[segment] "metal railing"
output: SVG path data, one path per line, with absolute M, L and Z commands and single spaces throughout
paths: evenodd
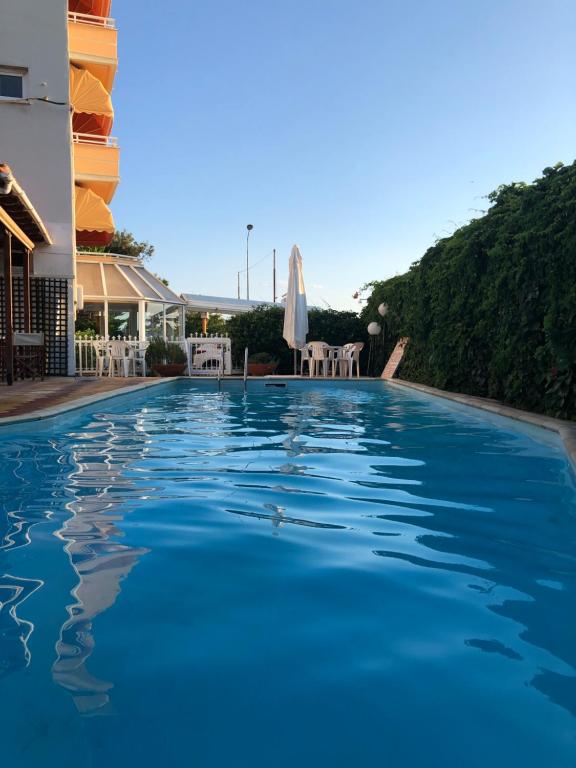
M 244 392 L 246 392 L 247 386 L 248 366 L 248 362 L 249 352 L 248 347 L 245 348 L 244 357 L 244 363 L 243 380 Z
M 96 134 L 73 132 L 72 137 L 74 143 L 94 145 L 102 146 L 114 148 L 118 148 L 118 137 L 104 136 Z
M 114 19 L 109 17 L 103 17 L 87 14 L 69 11 L 68 14 L 68 20 L 75 23 L 81 23 L 104 27 L 111 29 L 116 29 L 116 23 Z

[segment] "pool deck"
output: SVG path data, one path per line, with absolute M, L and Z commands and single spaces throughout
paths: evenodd
M 98 402 L 123 393 L 137 391 L 161 384 L 170 380 L 153 377 L 144 378 L 100 377 L 50 377 L 40 381 L 17 381 L 12 386 L 0 385 L 0 426 L 15 423 L 49 418 L 65 412 Z
M 146 378 L 98 377 L 52 377 L 41 381 L 28 381 L 16 382 L 12 387 L 0 385 L 0 426 L 48 418 L 120 395 L 158 386 L 174 379 L 151 377 Z M 386 380 L 388 385 L 410 388 L 435 396 L 553 431 L 560 435 L 572 464 L 576 471 L 576 423 L 516 409 L 494 400 L 441 390 L 400 379 Z M 275 376 L 266 378 L 287 381 L 297 379 L 309 380 L 309 377 L 294 377 Z M 359 381 L 379 381 L 362 377 Z M 347 385 L 353 385 L 353 380 L 346 380 Z M 318 383 L 324 379 L 320 377 L 313 380 Z M 233 380 L 242 377 L 225 377 Z

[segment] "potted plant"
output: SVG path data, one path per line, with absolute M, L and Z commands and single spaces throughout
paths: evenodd
M 268 353 L 266 352 L 260 352 L 252 355 L 248 358 L 248 374 L 252 376 L 261 376 L 270 375 L 274 373 L 278 365 L 278 360 Z
M 158 375 L 163 377 L 182 376 L 186 367 L 187 361 L 186 354 L 178 343 L 169 343 L 161 338 L 156 338 L 151 340 L 146 351 L 146 364 Z

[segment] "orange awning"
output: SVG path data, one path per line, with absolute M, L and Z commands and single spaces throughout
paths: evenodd
M 103 17 L 108 17 L 110 13 L 111 0 L 69 0 L 69 11 L 77 13 L 83 13 Z
M 86 188 L 75 186 L 76 241 L 78 245 L 102 245 L 110 242 L 115 232 L 115 226 L 112 214 L 104 200 L 91 190 Z
M 70 69 L 70 99 L 74 111 L 73 118 L 73 131 L 83 133 L 95 133 L 109 136 L 114 116 L 114 112 L 110 96 L 98 78 L 88 71 L 73 65 Z

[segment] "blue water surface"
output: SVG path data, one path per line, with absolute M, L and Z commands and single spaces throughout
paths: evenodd
M 576 756 L 576 490 L 568 461 L 556 436 L 384 384 L 361 387 L 315 384 L 216 392 L 214 384 L 167 384 L 145 395 L 110 400 L 68 417 L 0 432 L 0 761 L 2 768 L 231 767 L 528 768 L 575 768 Z

